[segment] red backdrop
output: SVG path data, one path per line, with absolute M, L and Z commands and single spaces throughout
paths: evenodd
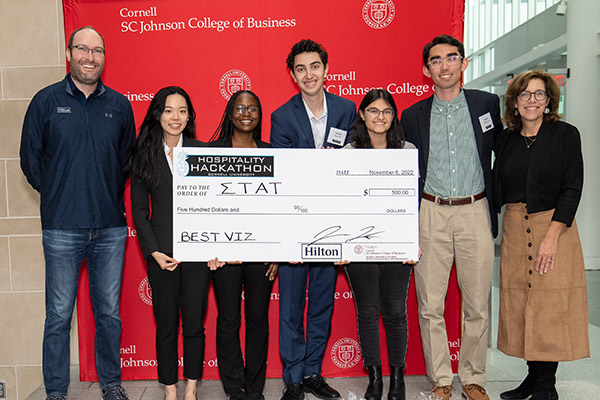
M 273 0 L 220 1 L 192 0 L 113 0 L 63 0 L 66 37 L 79 26 L 92 25 L 103 35 L 106 43 L 106 64 L 103 82 L 130 98 L 139 127 L 152 96 L 163 86 L 177 85 L 187 89 L 198 115 L 196 122 L 200 140 L 209 140 L 218 125 L 228 97 L 237 89 L 250 89 L 257 93 L 263 105 L 263 139 L 268 140 L 270 113 L 299 91 L 286 69 L 285 60 L 292 45 L 303 38 L 310 38 L 324 45 L 329 54 L 329 73 L 326 84 L 327 91 L 359 102 L 370 88 L 383 87 L 392 92 L 400 110 L 432 94 L 431 82 L 422 75 L 422 46 L 438 34 L 446 33 L 462 39 L 464 0 L 307 0 L 300 2 Z M 128 212 L 129 236 L 127 244 L 121 304 L 123 327 L 121 342 L 122 379 L 156 379 L 154 339 L 155 326 L 145 264 L 139 249 L 131 217 Z M 344 274 L 339 272 L 332 332 L 323 366 L 324 376 L 352 376 L 364 374 L 358 344 L 354 303 Z M 94 358 L 94 324 L 89 297 L 86 270 L 81 275 L 78 299 L 80 370 L 81 380 L 97 380 Z M 425 374 L 418 323 L 415 293 L 411 284 L 408 305 L 409 325 L 408 374 Z M 457 365 L 461 321 L 460 298 L 455 277 L 453 273 L 446 304 L 446 317 L 454 369 Z M 278 347 L 278 286 L 275 282 L 270 309 L 271 330 L 267 373 L 269 377 L 282 376 Z M 215 343 L 216 304 L 211 290 L 206 321 L 207 344 L 204 379 L 218 379 Z M 126 204 L 129 209 L 129 195 L 127 191 Z

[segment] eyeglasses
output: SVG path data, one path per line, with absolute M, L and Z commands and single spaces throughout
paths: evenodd
M 535 100 L 540 101 L 541 101 L 545 100 L 547 96 L 547 92 L 543 90 L 539 89 L 534 92 L 532 92 L 525 90 L 521 91 L 518 95 L 519 100 L 523 102 L 529 101 L 530 100 L 532 95 L 534 96 Z
M 446 62 L 448 66 L 454 66 L 458 64 L 463 58 L 462 56 L 454 55 L 455 56 L 451 56 L 444 58 L 438 58 L 430 60 L 427 64 L 427 66 L 428 64 L 431 68 L 436 69 L 440 68 L 443 62 Z
M 234 111 L 239 114 L 244 114 L 246 111 L 252 114 L 255 114 L 259 112 L 259 108 L 256 106 L 251 106 L 239 105 L 234 107 Z
M 75 45 L 71 46 L 72 49 L 76 49 L 79 53 L 83 55 L 87 55 L 91 52 L 94 56 L 102 56 L 105 54 L 105 50 L 101 48 L 97 48 L 91 49 L 85 46 L 81 45 Z
M 380 116 L 382 113 L 385 118 L 390 118 L 394 115 L 394 111 L 391 109 L 380 110 L 376 108 L 370 108 L 365 110 L 372 118 L 376 118 Z

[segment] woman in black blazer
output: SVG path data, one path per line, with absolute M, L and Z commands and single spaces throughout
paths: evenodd
M 139 243 L 144 257 L 147 261 L 147 271 L 152 293 L 153 306 L 156 323 L 156 347 L 159 382 L 165 385 L 165 400 L 177 400 L 176 385 L 178 378 L 178 330 L 180 312 L 182 321 L 184 370 L 183 374 L 187 379 L 185 400 L 196 400 L 196 381 L 201 378 L 204 358 L 205 335 L 203 325 L 210 273 L 206 263 L 188 262 L 182 263 L 172 258 L 172 238 L 173 234 L 172 199 L 173 148 L 184 146 L 189 147 L 206 145 L 195 139 L 195 114 L 189 95 L 180 87 L 172 86 L 161 89 L 152 100 L 140 129 L 131 160 L 131 191 L 132 213 Z
M 574 126 L 561 121 L 558 112 L 561 92 L 553 77 L 544 71 L 527 71 L 514 78 L 509 85 L 505 98 L 505 118 L 508 128 L 498 137 L 495 166 L 497 210 L 505 205 L 502 232 L 500 272 L 500 300 L 497 349 L 510 356 L 522 358 L 527 361 L 528 375 L 517 388 L 500 394 L 501 399 L 559 399 L 555 384 L 559 361 L 569 361 L 589 357 L 588 318 L 584 259 L 575 218 L 581 196 L 583 183 L 583 163 L 580 134 Z
M 217 354 L 219 370 L 225 392 L 230 395 L 230 400 L 240 400 L 244 399 L 259 400 L 264 399 L 262 393 L 265 381 L 268 344 L 268 312 L 272 283 L 278 268 L 278 263 L 228 263 L 220 262 L 217 258 L 209 261 L 208 265 L 213 271 L 212 279 L 218 307 L 217 330 Z M 228 102 L 219 127 L 211 139 L 210 145 L 216 147 L 262 148 L 271 146 L 261 140 L 262 107 L 258 98 L 251 90 L 237 91 Z M 240 342 L 240 329 L 242 284 L 244 288 L 246 337 L 245 357 L 243 357 Z

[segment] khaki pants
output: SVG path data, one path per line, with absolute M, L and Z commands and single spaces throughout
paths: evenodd
M 444 309 L 450 271 L 454 260 L 456 264 L 458 283 L 462 293 L 464 321 L 458 373 L 463 385 L 472 384 L 484 385 L 485 378 L 486 355 L 488 343 L 488 301 L 491 285 L 494 254 L 494 244 L 491 232 L 488 204 L 486 197 L 471 204 L 456 206 L 445 206 L 423 199 L 420 208 L 420 245 L 422 252 L 422 257 L 414 269 L 419 309 L 419 321 L 425 361 L 428 376 L 438 386 L 451 385 L 453 378 L 448 341 L 444 317 Z

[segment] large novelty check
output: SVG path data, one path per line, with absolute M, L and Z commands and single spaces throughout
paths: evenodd
M 418 166 L 416 150 L 356 150 L 191 148 L 180 148 L 175 153 L 175 171 L 173 179 L 174 243 L 174 257 L 181 261 L 204 261 L 217 257 L 223 261 L 329 261 L 342 260 L 375 262 L 417 260 L 418 248 Z

